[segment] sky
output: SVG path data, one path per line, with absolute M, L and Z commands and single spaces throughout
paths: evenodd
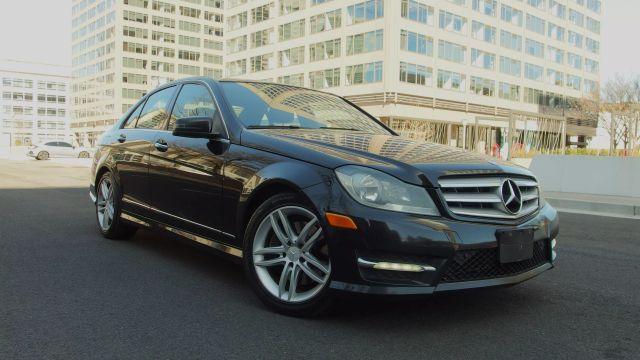
M 6 2 L 0 6 L 0 59 L 13 59 L 67 65 L 71 64 L 71 0 L 21 0 Z M 603 0 L 604 18 L 602 22 L 601 75 L 603 82 L 619 73 L 626 74 L 640 74 L 640 47 L 636 46 L 635 36 L 640 36 L 640 22 L 636 19 L 640 11 L 640 0 Z

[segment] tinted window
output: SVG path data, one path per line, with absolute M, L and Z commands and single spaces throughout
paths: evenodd
M 65 142 L 58 142 L 58 146 L 70 148 L 74 147 L 70 144 Z
M 212 132 L 219 133 L 223 133 L 223 127 L 214 101 L 206 87 L 201 85 L 193 84 L 187 84 L 182 87 L 175 104 L 169 122 L 169 130 L 173 130 L 177 119 L 192 117 L 207 117 L 213 119 Z
M 57 142 L 48 142 L 43 145 L 50 146 L 57 146 Z
M 305 128 L 337 128 L 358 130 L 372 133 L 389 134 L 388 131 L 357 108 L 337 96 L 313 90 L 284 85 L 268 83 L 232 82 L 220 82 L 224 95 L 238 120 L 248 127 L 287 126 Z
M 126 128 L 134 128 L 136 124 L 136 121 L 140 114 L 142 110 L 144 104 L 140 104 L 132 113 L 127 120 L 123 127 Z
M 158 129 L 167 116 L 166 109 L 176 87 L 169 87 L 152 94 L 147 100 L 139 116 L 136 126 L 136 128 Z

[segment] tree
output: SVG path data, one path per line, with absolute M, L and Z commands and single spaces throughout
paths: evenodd
M 640 119 L 640 78 L 636 77 L 627 77 L 617 74 L 614 78 L 610 80 L 602 86 L 601 96 L 602 102 L 600 114 L 600 126 L 607 131 L 611 139 L 610 151 L 614 151 L 621 142 L 625 150 L 632 150 L 638 140 L 638 123 Z

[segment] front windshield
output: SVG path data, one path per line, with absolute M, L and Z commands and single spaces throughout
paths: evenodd
M 232 82 L 222 81 L 220 85 L 228 102 L 239 121 L 247 128 L 272 128 L 277 127 L 319 129 L 338 129 L 360 131 L 378 134 L 390 134 L 386 129 L 349 103 L 337 96 L 317 91 L 279 84 L 246 82 Z

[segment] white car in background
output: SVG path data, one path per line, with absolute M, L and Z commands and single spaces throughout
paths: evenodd
M 33 157 L 38 160 L 46 160 L 50 158 L 65 157 L 85 158 L 89 158 L 91 150 L 83 147 L 76 147 L 67 142 L 61 141 L 50 141 L 42 143 L 36 144 L 30 147 L 27 156 Z

